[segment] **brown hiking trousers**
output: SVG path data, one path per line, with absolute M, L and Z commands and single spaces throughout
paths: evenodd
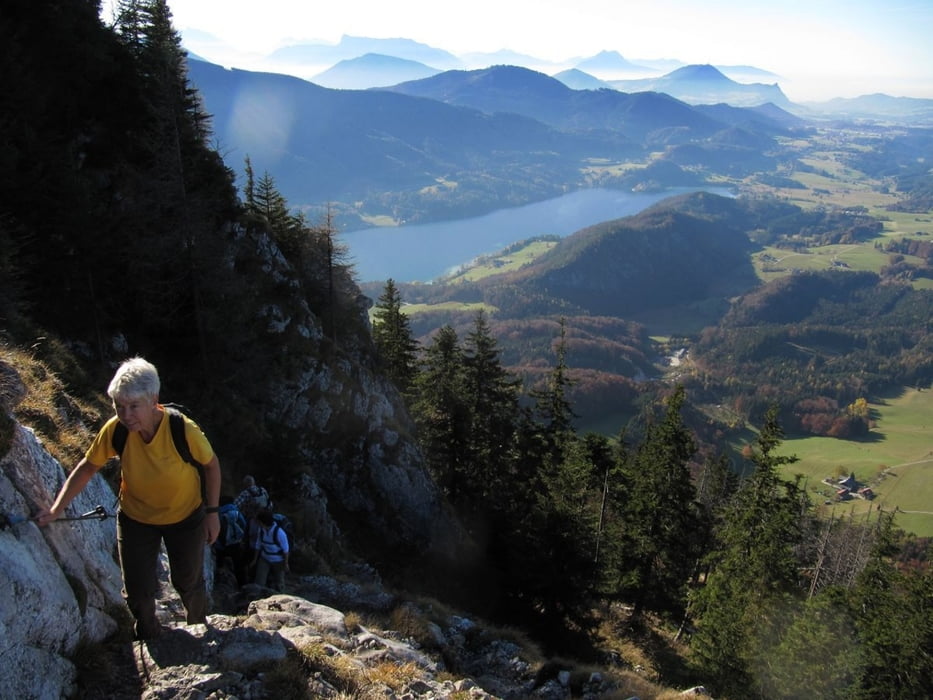
M 168 555 L 171 581 L 185 608 L 188 624 L 204 623 L 206 619 L 208 601 L 203 570 L 206 542 L 203 524 L 204 512 L 202 506 L 181 522 L 170 525 L 151 525 L 140 523 L 119 512 L 117 524 L 117 542 L 124 587 L 123 595 L 136 622 L 136 636 L 142 639 L 157 636 L 161 630 L 155 611 L 155 599 L 159 591 L 158 560 L 163 541 Z

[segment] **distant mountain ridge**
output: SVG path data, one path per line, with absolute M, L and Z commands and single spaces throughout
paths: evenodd
M 655 69 L 630 62 L 616 51 L 601 51 L 601 52 L 576 64 L 574 68 L 589 73 L 628 73 L 649 74 L 656 73 Z
M 429 77 L 441 72 L 420 62 L 379 54 L 368 53 L 360 57 L 341 61 L 332 67 L 312 77 L 311 81 L 324 87 L 339 89 L 365 89 L 379 87 L 387 87 L 401 82 Z
M 616 80 L 608 81 L 613 88 L 628 92 L 651 91 L 663 92 L 691 104 L 707 104 L 726 103 L 733 106 L 750 107 L 771 103 L 784 108 L 792 107 L 792 104 L 777 84 L 769 85 L 758 83 L 746 84 L 737 82 L 727 77 L 718 69 L 710 64 L 683 66 L 661 77 L 631 80 Z
M 365 90 L 332 89 L 290 76 L 230 69 L 191 59 L 188 74 L 213 118 L 213 130 L 234 166 L 249 157 L 256 172 L 273 172 L 280 190 L 293 206 L 306 211 L 322 211 L 327 204 L 343 225 L 362 227 L 362 216 L 391 216 L 394 221 L 409 223 L 466 217 L 546 199 L 589 185 L 584 171 L 593 158 L 617 161 L 645 158 L 649 152 L 676 149 L 643 169 L 617 176 L 611 186 L 637 190 L 702 185 L 706 172 L 715 172 L 726 163 L 737 173 L 762 166 L 761 153 L 772 150 L 774 136 L 794 127 L 790 114 L 721 106 L 716 110 L 694 107 L 663 93 L 624 93 L 609 89 L 575 91 L 549 75 L 510 65 L 472 71 L 453 70 L 386 88 Z M 700 143 L 690 154 L 675 147 Z
M 572 89 L 579 90 L 613 89 L 611 85 L 605 81 L 598 78 L 578 68 L 573 68 L 557 73 L 553 77 Z
M 631 139 L 641 141 L 652 132 L 667 128 L 680 128 L 695 136 L 712 134 L 722 126 L 684 103 L 665 95 L 654 93 L 631 95 L 612 90 L 590 91 L 572 90 L 556 79 L 534 71 L 514 66 L 496 66 L 491 68 L 471 71 L 447 71 L 433 77 L 392 86 L 389 90 L 413 96 L 425 97 L 451 104 L 479 109 L 490 114 L 506 112 L 524 115 L 563 129 L 599 129 L 615 131 Z
M 271 62 L 298 63 L 328 67 L 341 61 L 358 58 L 367 54 L 379 54 L 421 63 L 443 70 L 462 67 L 462 61 L 447 51 L 408 39 L 401 38 L 387 39 L 377 39 L 344 35 L 336 45 L 319 43 L 303 43 L 280 48 L 270 54 L 268 58 Z
M 728 125 L 734 125 L 741 121 L 772 134 L 789 126 L 792 118 L 788 113 L 776 109 L 773 115 L 783 114 L 787 119 L 776 120 L 763 111 L 751 113 L 737 107 L 725 120 L 664 93 L 654 92 L 625 93 L 611 89 L 583 90 L 570 88 L 559 79 L 516 66 L 497 66 L 473 71 L 447 71 L 425 79 L 404 83 L 387 88 L 392 91 L 480 109 L 488 113 L 511 112 L 531 117 L 562 129 L 592 129 L 615 131 L 637 141 L 652 139 L 652 134 L 663 134 L 664 139 L 672 138 L 673 130 L 677 130 L 677 141 L 708 137 Z M 744 121 L 737 117 L 744 113 Z
M 870 119 L 889 118 L 901 121 L 908 120 L 913 124 L 919 126 L 933 126 L 933 99 L 928 99 L 905 97 L 895 97 L 878 93 L 851 98 L 837 98 L 823 102 L 807 102 L 802 106 L 812 115 L 858 117 Z

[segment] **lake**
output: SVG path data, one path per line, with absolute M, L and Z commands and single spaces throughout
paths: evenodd
M 726 196 L 732 196 L 724 188 L 679 188 L 662 192 L 640 193 L 597 188 L 581 190 L 545 201 L 496 211 L 482 216 L 451 221 L 394 227 L 375 227 L 342 233 L 339 240 L 348 248 L 359 282 L 383 281 L 391 278 L 398 282 L 429 282 L 483 255 L 497 252 L 518 241 L 541 235 L 566 236 L 593 224 L 634 214 L 663 199 L 681 193 L 701 189 Z

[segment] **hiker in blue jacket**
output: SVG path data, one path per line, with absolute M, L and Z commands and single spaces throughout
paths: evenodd
M 249 547 L 247 532 L 248 524 L 245 517 L 239 510 L 231 497 L 225 496 L 220 498 L 220 506 L 218 514 L 220 519 L 220 535 L 212 546 L 215 556 L 215 575 L 224 565 L 229 565 L 240 587 L 248 581 Z
M 256 516 L 259 527 L 253 545 L 254 552 L 253 563 L 256 567 L 254 583 L 261 586 L 267 586 L 267 580 L 271 573 L 271 580 L 270 587 L 280 592 L 284 590 L 284 573 L 289 570 L 289 541 L 285 530 L 278 525 L 271 510 L 264 509 Z

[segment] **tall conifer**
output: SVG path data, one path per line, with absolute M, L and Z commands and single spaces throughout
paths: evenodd
M 717 545 L 708 558 L 709 573 L 704 586 L 696 592 L 691 608 L 696 628 L 691 648 L 697 665 L 720 693 L 738 697 L 758 690 L 754 669 L 766 652 L 766 640 L 761 632 L 769 628 L 774 616 L 803 599 L 795 550 L 801 538 L 801 521 L 805 496 L 796 483 L 783 480 L 777 472 L 779 466 L 797 461 L 795 457 L 775 455 L 775 451 L 783 439 L 783 433 L 777 421 L 777 408 L 771 408 L 767 414 L 751 456 L 755 470 L 741 485 L 733 501 L 726 509 L 721 526 L 716 533 Z
M 413 337 L 408 316 L 403 312 L 401 295 L 392 278 L 386 282 L 384 290 L 375 307 L 373 327 L 373 336 L 376 348 L 388 376 L 393 380 L 401 392 L 407 393 L 417 372 L 417 353 L 418 345 Z
M 689 468 L 696 446 L 693 436 L 683 423 L 681 412 L 685 398 L 684 388 L 679 386 L 668 399 L 665 414 L 660 421 L 649 424 L 645 437 L 627 464 L 628 498 L 622 506 L 624 555 L 621 581 L 623 593 L 633 602 L 636 616 L 647 609 L 663 613 L 679 613 L 684 607 L 686 586 L 698 555 L 695 536 L 697 525 L 696 495 Z
M 450 325 L 445 325 L 436 334 L 433 340 L 426 348 L 420 372 L 415 379 L 415 397 L 412 410 L 418 429 L 419 441 L 423 449 L 427 466 L 445 493 L 455 505 L 469 492 L 467 466 L 469 458 L 470 426 L 470 414 L 465 399 L 464 359 L 456 332 Z
M 503 367 L 497 342 L 491 333 L 484 311 L 479 311 L 474 318 L 473 327 L 464 344 L 465 395 L 470 414 L 471 427 L 470 434 L 471 453 L 469 471 L 477 503 L 489 498 L 506 496 L 500 487 L 512 456 L 519 415 L 518 393 L 520 381 Z

